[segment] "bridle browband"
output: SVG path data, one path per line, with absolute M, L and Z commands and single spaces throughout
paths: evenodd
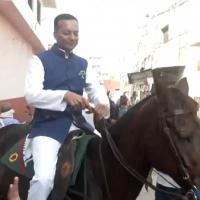
M 136 170 L 133 168 L 131 166 L 125 158 L 121 153 L 114 141 L 106 126 L 106 122 L 104 119 L 104 126 L 103 128 L 106 134 L 106 138 L 113 154 L 122 167 L 130 174 L 143 184 L 145 184 L 155 191 L 159 191 L 172 196 L 177 197 L 183 200 L 189 200 L 187 199 L 196 200 L 198 199 L 195 192 L 197 191 L 197 187 L 193 184 L 192 183 L 190 176 L 185 166 L 180 153 L 178 150 L 174 141 L 170 134 L 171 132 L 168 126 L 167 125 L 165 115 L 163 111 L 161 111 L 161 123 L 163 127 L 163 130 L 169 140 L 171 149 L 174 153 L 179 165 L 181 170 L 181 174 L 183 175 L 183 180 L 188 184 L 190 188 L 186 193 L 187 194 L 183 195 L 173 192 L 169 192 L 159 188 L 154 185 L 150 182 Z M 99 147 L 100 161 L 102 168 L 105 184 L 106 191 L 110 200 L 112 200 L 111 194 L 108 185 L 105 169 L 103 161 L 102 149 L 101 146 L 102 144 L 100 139 Z M 185 114 L 183 110 L 179 110 L 177 113 L 173 113 L 176 115 Z

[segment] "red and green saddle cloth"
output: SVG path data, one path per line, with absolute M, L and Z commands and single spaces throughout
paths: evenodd
M 0 158 L 0 162 L 7 167 L 13 171 L 17 172 L 17 173 L 30 178 L 32 177 L 34 173 L 33 169 L 33 165 L 32 158 L 29 163 L 25 166 L 24 159 L 24 151 L 25 139 L 27 138 L 22 138 L 14 145 Z
M 27 161 L 25 166 L 24 157 L 24 152 L 23 152 L 26 138 L 22 138 L 12 147 L 11 147 L 7 153 L 0 158 L 0 162 L 4 165 L 11 169 L 13 171 L 17 172 L 17 173 L 27 177 L 30 178 L 34 175 L 33 164 L 33 162 L 31 158 L 28 163 Z M 75 183 L 76 177 L 80 168 L 82 162 L 85 156 L 86 150 L 87 150 L 87 146 L 89 142 L 92 138 L 97 137 L 94 135 L 90 135 L 83 133 L 77 140 L 77 147 L 75 155 L 75 165 L 73 173 L 71 179 L 72 183 Z

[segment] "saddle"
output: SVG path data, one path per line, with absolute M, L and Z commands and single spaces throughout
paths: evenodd
M 81 130 L 77 130 L 71 132 L 64 143 L 61 147 L 58 153 L 58 160 L 56 169 L 56 173 L 54 183 L 54 187 L 50 195 L 49 200 L 63 199 L 68 200 L 74 199 L 81 200 L 85 199 L 90 200 L 102 200 L 102 195 L 100 189 L 95 182 L 95 180 L 89 161 L 86 156 L 87 146 L 91 140 L 97 137 L 96 135 L 90 133 L 86 133 Z M 13 171 L 30 179 L 34 174 L 32 157 L 25 160 L 24 152 L 26 145 L 26 138 L 23 138 L 17 142 L 5 155 L 0 158 L 0 162 L 7 167 Z

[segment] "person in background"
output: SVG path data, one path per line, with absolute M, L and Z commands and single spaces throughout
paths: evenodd
M 31 124 L 33 117 L 34 112 L 34 108 L 29 105 L 26 105 L 26 109 L 25 112 L 27 116 L 27 121 L 22 122 L 25 124 L 26 123 L 27 124 Z
M 110 116 L 108 120 L 109 123 L 114 124 L 118 118 L 118 107 L 116 103 L 111 99 L 111 95 L 109 90 L 107 93 L 108 99 L 109 97 L 110 109 Z
M 137 92 L 135 91 L 134 90 L 130 99 L 130 103 L 132 107 L 133 106 L 138 102 L 136 102 L 137 96 Z
M 35 110 L 32 122 L 32 128 L 29 135 L 34 165 L 34 176 L 30 182 L 30 186 L 28 194 L 28 200 L 46 200 L 53 188 L 57 158 L 57 154 L 73 125 L 73 119 L 82 116 L 82 110 L 88 109 L 90 112 L 94 112 L 98 119 L 107 118 L 109 117 L 109 101 L 104 88 L 100 84 L 97 78 L 87 60 L 74 54 L 73 50 L 77 45 L 79 37 L 79 24 L 77 19 L 70 14 L 60 14 L 54 20 L 54 35 L 56 42 L 50 50 L 41 53 L 31 58 L 26 76 L 25 87 L 25 97 L 28 104 L 36 109 Z M 84 89 L 88 95 L 88 98 L 83 97 L 83 93 Z M 88 100 L 88 99 L 95 105 L 92 108 Z
M 7 102 L 5 103 L 3 103 L 0 107 L 0 127 L 2 127 L 13 124 L 20 124 L 20 122 L 16 119 L 14 117 L 15 110 L 12 108 L 12 104 L 11 104 Z
M 128 110 L 130 106 L 129 104 L 129 100 L 127 96 L 124 94 L 120 96 L 118 108 L 118 118 L 122 117 Z

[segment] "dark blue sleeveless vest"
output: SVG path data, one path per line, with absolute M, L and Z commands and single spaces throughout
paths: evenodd
M 44 79 L 44 89 L 59 90 L 69 90 L 81 95 L 83 94 L 83 89 L 85 86 L 85 79 L 87 64 L 86 60 L 72 53 L 71 53 L 67 59 L 65 57 L 65 53 L 58 48 L 56 43 L 51 49 L 40 54 L 38 56 L 41 61 L 43 65 L 45 74 Z M 36 108 L 32 124 L 32 129 L 30 135 L 31 138 L 37 136 L 47 136 L 53 138 L 62 143 L 63 143 L 65 139 L 71 125 L 72 121 L 72 115 L 81 115 L 81 110 L 77 110 L 69 106 L 67 106 L 64 112 L 54 111 Z

